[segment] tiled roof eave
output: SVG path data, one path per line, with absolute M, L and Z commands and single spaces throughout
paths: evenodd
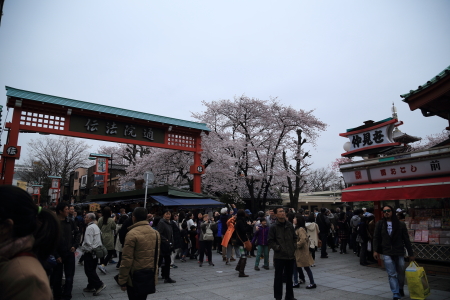
M 115 115 L 160 123 L 205 131 L 210 131 L 210 130 L 205 123 L 200 123 L 161 116 L 140 112 L 114 107 L 71 99 L 38 93 L 17 89 L 12 87 L 6 86 L 7 96 L 57 105 L 73 108 L 93 111 L 108 114 Z
M 405 98 L 401 101 L 407 102 L 407 101 L 409 97 L 422 91 L 436 83 L 440 81 L 444 78 L 450 75 L 450 66 L 449 66 L 441 72 L 426 83 L 420 86 L 415 90 L 411 90 L 409 91 L 411 92 L 400 95 L 401 98 Z

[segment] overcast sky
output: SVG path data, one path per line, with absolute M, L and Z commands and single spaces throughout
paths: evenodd
M 450 65 L 450 0 L 418 1 L 195 1 L 117 1 L 5 0 L 0 30 L 0 87 L 8 86 L 31 91 L 193 121 L 191 113 L 205 110 L 200 102 L 232 98 L 243 94 L 262 99 L 277 97 L 284 104 L 298 109 L 315 110 L 314 114 L 330 126 L 321 136 L 311 158 L 315 167 L 327 166 L 344 152 L 342 145 L 348 140 L 338 135 L 347 129 L 359 126 L 366 120 L 378 121 L 391 116 L 391 106 L 394 101 L 400 118 L 405 123 L 399 128 L 408 134 L 422 137 L 442 131 L 449 123 L 438 117 L 424 118 L 419 111 L 412 112 L 399 96 L 423 84 Z M 20 134 L 19 145 L 25 146 L 30 139 L 40 137 L 36 134 Z M 85 140 L 93 145 L 92 153 L 104 142 Z M 0 105 L 6 105 L 6 91 L 0 94 Z M 23 147 L 21 161 L 28 155 L 27 147 Z M 7 140 L 3 133 L 2 144 Z

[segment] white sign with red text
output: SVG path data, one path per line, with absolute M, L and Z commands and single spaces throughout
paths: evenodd
M 373 168 L 343 172 L 343 176 L 346 183 L 349 184 L 365 183 L 370 181 L 377 182 L 391 180 L 414 178 L 423 177 L 428 177 L 444 175 L 450 173 L 450 157 L 446 157 L 444 158 L 438 158 L 399 164 L 391 164 Z

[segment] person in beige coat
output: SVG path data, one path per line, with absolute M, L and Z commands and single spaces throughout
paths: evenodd
M 143 269 L 153 269 L 155 274 L 154 279 L 156 285 L 158 278 L 158 263 L 161 240 L 159 232 L 150 227 L 147 218 L 147 211 L 144 207 L 139 207 L 134 210 L 132 218 L 133 224 L 128 228 L 128 232 L 125 238 L 125 242 L 122 251 L 122 259 L 119 271 L 119 276 L 118 283 L 123 291 L 127 291 L 129 299 L 146 299 L 148 295 L 136 295 L 133 285 L 131 276 L 135 271 Z
M 27 299 L 48 300 L 53 299 L 52 293 L 47 275 L 40 261 L 45 262 L 56 246 L 60 234 L 59 223 L 54 213 L 35 205 L 30 195 L 26 191 L 14 186 L 2 185 L 0 189 L 0 299 Z
M 309 249 L 310 241 L 306 230 L 304 217 L 300 214 L 296 214 L 294 220 L 295 232 L 297 237 L 296 248 L 294 253 L 297 267 L 298 270 L 304 268 L 309 277 L 310 283 L 305 289 L 311 289 L 316 288 L 316 286 L 310 266 L 314 264 L 314 261 L 310 253 Z

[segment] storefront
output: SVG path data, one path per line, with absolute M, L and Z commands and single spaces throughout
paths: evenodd
M 372 129 L 367 126 L 350 130 L 340 136 L 353 137 L 353 145 L 342 156 L 354 156 L 369 153 L 370 159 L 348 163 L 340 165 L 340 169 L 347 184 L 351 186 L 342 191 L 342 202 L 375 201 L 375 216 L 380 219 L 382 206 L 388 201 L 406 200 L 407 206 L 407 216 L 405 220 L 416 258 L 423 259 L 450 262 L 450 138 L 431 148 L 420 151 L 400 153 L 395 155 L 381 157 L 380 153 L 386 153 L 382 143 L 376 150 L 368 145 L 360 148 L 364 141 L 354 137 L 374 137 L 376 131 L 380 132 L 382 128 L 375 128 L 371 123 Z M 424 117 L 437 116 L 449 120 L 450 116 L 450 66 L 416 90 L 402 96 L 412 110 L 420 109 Z M 392 128 L 387 128 L 382 134 L 386 136 L 384 147 L 388 144 Z M 380 120 L 378 127 L 383 127 Z M 445 129 L 450 131 L 450 126 Z

